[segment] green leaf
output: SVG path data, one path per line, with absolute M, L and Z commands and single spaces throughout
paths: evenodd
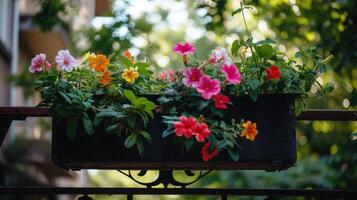
M 146 63 L 138 62 L 139 63 L 135 63 L 134 66 L 138 68 L 138 71 L 140 75 L 146 76 L 150 76 L 151 74 L 149 70 L 147 68 L 150 66 Z
M 116 117 L 118 114 L 119 113 L 111 109 L 104 109 L 104 110 L 96 114 L 96 117 L 100 118 L 107 117 Z
M 257 90 L 257 88 L 258 88 L 260 84 L 259 80 L 255 79 L 250 79 L 249 81 L 248 79 L 248 84 L 252 90 Z
M 259 56 L 265 58 L 265 59 L 269 59 L 275 56 L 276 55 L 276 51 L 272 46 L 268 44 L 263 44 L 265 45 L 254 45 L 254 47 Z
M 131 90 L 127 90 L 125 89 L 123 95 L 124 93 L 125 98 L 126 97 L 133 105 L 136 99 L 136 96 L 135 95 Z
M 123 56 L 119 56 L 118 55 L 119 59 L 120 62 L 123 66 L 129 68 L 127 67 L 132 67 L 133 65 L 131 61 L 132 60 L 130 60 L 127 58 Z
M 305 85 L 304 86 L 305 92 L 309 92 L 310 91 L 312 86 L 314 82 L 314 80 L 309 79 L 305 81 Z
M 97 95 L 101 95 L 105 94 L 105 92 L 104 88 L 100 88 L 96 90 L 95 93 Z
M 152 119 L 154 117 L 153 110 L 154 109 L 156 105 L 154 104 L 150 104 L 146 106 L 144 110 L 145 112 L 149 114 Z
M 295 115 L 298 116 L 301 114 L 305 107 L 305 105 L 303 101 L 304 100 L 300 98 L 296 100 L 295 103 Z
M 64 99 L 67 103 L 71 104 L 72 102 L 70 98 L 64 93 L 61 91 L 59 91 L 59 93 Z
M 82 124 L 85 131 L 88 135 L 93 135 L 94 131 L 93 127 L 92 122 L 88 117 L 88 115 L 87 117 L 86 115 L 82 117 Z
M 131 104 L 123 104 L 122 107 L 124 109 L 129 109 L 133 107 Z
M 225 113 L 223 110 L 219 110 L 217 109 L 213 106 L 210 107 L 211 112 L 215 114 L 216 115 L 221 118 L 224 117 Z
M 229 147 L 228 152 L 229 154 L 232 159 L 236 162 L 239 160 L 239 155 L 238 151 L 233 150 L 235 149 L 230 149 Z
M 158 97 L 158 102 L 161 104 L 165 104 L 171 101 L 173 101 L 173 99 L 162 96 L 159 98 Z
M 240 41 L 236 40 L 232 43 L 231 53 L 235 58 L 238 54 L 239 46 L 239 42 Z
M 151 138 L 151 136 L 148 132 L 144 131 L 140 131 L 140 134 L 149 141 L 153 140 Z
M 103 119 L 104 118 L 102 118 L 95 116 L 93 121 L 93 125 L 94 127 L 98 127 L 101 123 Z
M 175 116 L 168 116 L 166 115 L 161 117 L 164 119 L 171 120 L 177 120 L 175 121 L 179 120 L 179 117 Z
M 77 130 L 77 126 L 78 118 L 76 117 L 68 117 L 67 120 L 66 129 L 67 135 L 69 139 L 73 139 L 75 137 Z
M 252 9 L 255 7 L 251 6 L 244 6 L 243 8 L 239 8 L 235 10 L 232 12 L 232 16 L 233 16 L 241 12 L 243 11 L 241 10 L 248 9 Z
M 118 114 L 114 117 L 117 119 L 124 118 L 126 117 L 126 114 L 123 112 L 116 112 Z
M 275 41 L 270 38 L 266 38 L 265 40 L 259 41 L 254 44 L 258 45 L 271 44 L 278 43 Z
M 137 140 L 137 134 L 135 133 L 133 133 L 129 135 L 125 140 L 124 144 L 126 148 L 130 148 L 134 146 L 136 144 Z
M 136 99 L 132 102 L 135 108 L 138 109 L 142 110 L 149 114 L 152 119 L 153 117 L 153 111 L 152 113 L 153 109 L 157 106 L 154 103 L 148 100 L 144 97 L 141 97 Z
M 201 111 L 208 106 L 210 101 L 201 101 L 198 107 L 199 110 Z
M 227 146 L 227 142 L 226 144 L 225 140 L 223 140 L 218 144 L 218 148 L 221 149 L 225 148 Z
M 165 138 L 174 133 L 174 132 L 171 127 L 171 126 L 167 128 L 162 134 L 162 138 Z
M 106 133 L 110 133 L 118 129 L 118 124 L 117 123 L 109 126 L 105 129 Z
M 329 93 L 333 91 L 335 87 L 334 87 L 333 83 L 329 82 L 325 85 L 325 90 L 328 94 Z
M 195 139 L 193 138 L 192 138 L 188 140 L 185 140 L 185 149 L 188 153 L 190 151 L 194 143 Z
M 258 97 L 258 93 L 257 90 L 248 90 L 248 93 L 252 100 L 255 101 L 256 101 Z
M 137 143 L 137 148 L 140 155 L 143 156 L 144 154 L 144 146 L 142 140 L 139 138 L 138 138 L 137 142 L 136 145 Z
M 149 66 L 149 64 L 148 63 L 138 62 L 134 64 L 135 67 L 139 67 L 148 68 Z

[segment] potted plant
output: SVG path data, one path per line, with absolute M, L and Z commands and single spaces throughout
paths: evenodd
M 136 61 L 128 50 L 121 55 L 112 54 L 108 57 L 104 55 L 87 53 L 80 64 L 71 56 L 68 50 L 60 50 L 55 60 L 56 64 L 49 64 L 44 53 L 33 57 L 29 71 L 38 74 L 36 83 L 43 99 L 39 106 L 50 106 L 53 118 L 52 158 L 55 164 L 67 169 L 95 168 L 100 169 L 254 169 L 279 170 L 287 168 L 296 163 L 295 114 L 295 99 L 307 94 L 313 85 L 317 85 L 322 93 L 330 92 L 332 85 L 328 84 L 324 87 L 316 81 L 318 74 L 326 71 L 326 63 L 332 57 L 322 60 L 314 48 L 303 49 L 296 53 L 294 58 L 289 58 L 278 50 L 276 41 L 270 39 L 254 42 L 251 36 L 233 41 L 230 56 L 224 48 L 214 49 L 208 59 L 200 61 L 191 56 L 197 51 L 192 43 L 176 43 L 173 51 L 182 56 L 183 67 L 178 70 L 170 70 L 161 73 L 154 79 L 147 63 Z M 236 13 L 246 8 L 241 8 Z

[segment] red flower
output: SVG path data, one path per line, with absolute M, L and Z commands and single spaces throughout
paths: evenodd
M 201 150 L 202 158 L 206 162 L 214 157 L 218 154 L 218 148 L 216 144 L 215 147 L 213 151 L 211 153 L 210 150 L 211 142 L 207 142 L 203 147 Z
M 213 97 L 214 103 L 215 108 L 218 109 L 224 110 L 228 108 L 227 105 L 229 102 L 229 97 L 221 94 L 218 94 Z
M 193 129 L 191 134 L 195 136 L 197 141 L 200 142 L 204 142 L 206 137 L 210 135 L 211 132 L 210 131 L 208 128 L 207 124 L 203 122 L 201 123 L 196 123 L 196 125 Z
M 276 79 L 280 79 L 281 75 L 280 76 L 280 71 L 279 67 L 273 65 L 273 66 L 270 67 L 266 69 L 267 77 L 268 80 Z
M 191 117 L 187 118 L 186 116 L 183 116 L 179 117 L 180 121 L 175 122 L 173 126 L 174 126 L 175 130 L 175 134 L 180 137 L 183 135 L 188 139 L 189 138 L 193 135 L 193 130 L 197 125 L 197 123 L 194 117 Z

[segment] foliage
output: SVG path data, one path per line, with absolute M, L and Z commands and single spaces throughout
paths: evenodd
M 106 131 L 109 133 L 115 133 L 122 137 L 126 136 L 125 146 L 130 148 L 137 144 L 140 153 L 143 153 L 143 140 L 151 140 L 150 136 L 144 129 L 148 122 L 150 117 L 154 117 L 152 111 L 155 105 L 144 97 L 139 97 L 134 93 L 142 93 L 140 85 L 145 84 L 147 77 L 150 73 L 146 70 L 147 64 L 138 62 L 134 64 L 124 57 L 114 58 L 112 56 L 110 65 L 108 59 L 103 55 L 88 54 L 84 61 L 70 72 L 62 71 L 52 67 L 41 66 L 41 73 L 39 73 L 35 82 L 37 91 L 40 89 L 42 100 L 39 106 L 50 106 L 51 110 L 55 117 L 62 117 L 67 119 L 67 125 L 66 130 L 67 134 L 70 139 L 74 138 L 78 129 L 78 123 L 80 121 L 86 133 L 90 135 L 94 134 L 96 130 L 102 123 L 106 124 Z M 123 77 L 123 71 L 136 65 L 139 73 L 135 83 L 128 83 Z
M 35 24 L 39 25 L 40 29 L 43 31 L 51 31 L 54 26 L 59 25 L 63 27 L 67 30 L 68 30 L 68 25 L 60 18 L 60 14 L 66 14 L 66 3 L 65 3 L 61 0 L 39 0 L 40 5 L 41 8 L 39 12 L 35 14 L 32 20 Z
M 317 45 L 318 54 L 326 56 L 333 54 L 334 58 L 331 62 L 331 66 L 334 71 L 330 70 L 326 76 L 320 77 L 325 81 L 333 81 L 337 89 L 327 98 L 308 98 L 305 102 L 306 106 L 312 108 L 344 108 L 341 100 L 348 99 L 350 104 L 349 109 L 354 109 L 357 101 L 356 89 L 355 48 L 354 41 L 356 37 L 356 1 L 352 0 L 341 1 L 305 0 L 294 1 L 264 0 L 246 0 L 249 4 L 255 6 L 254 10 L 250 9 L 245 11 L 258 14 L 250 18 L 248 24 L 253 31 L 265 34 L 269 33 L 271 38 L 278 41 L 283 41 L 284 46 L 288 48 L 287 54 L 294 52 L 294 48 L 309 45 Z M 299 159 L 296 167 L 304 169 L 295 171 L 295 167 L 290 169 L 285 173 L 266 173 L 262 176 L 256 177 L 256 171 L 242 172 L 221 172 L 210 175 L 208 181 L 201 183 L 205 186 L 218 187 L 223 183 L 229 184 L 233 187 L 257 187 L 256 183 L 266 183 L 261 187 L 282 187 L 281 179 L 286 178 L 290 186 L 296 188 L 326 188 L 321 184 L 313 184 L 309 182 L 303 184 L 291 175 L 291 170 L 298 174 L 294 177 L 311 177 L 310 173 L 306 173 L 306 168 L 313 164 L 319 163 L 318 169 L 323 172 L 332 170 L 333 176 L 328 177 L 321 173 L 315 173 L 313 178 L 318 179 L 322 183 L 326 182 L 334 188 L 356 188 L 356 142 L 349 141 L 351 133 L 356 132 L 355 123 L 323 122 L 315 121 L 313 122 L 301 122 L 297 123 L 298 135 L 298 151 Z M 188 4 L 187 10 L 191 19 L 195 22 L 197 28 L 205 27 L 205 35 L 194 42 L 200 51 L 196 56 L 200 58 L 204 57 L 213 46 L 226 44 L 228 40 L 221 39 L 236 37 L 242 32 L 243 23 L 239 23 L 231 26 L 232 20 L 237 21 L 238 15 L 231 17 L 233 1 L 214 1 L 214 4 L 209 4 L 204 1 L 198 3 L 191 1 L 182 1 Z M 167 55 L 171 53 L 167 46 L 171 46 L 174 42 L 184 40 L 182 29 L 174 31 L 166 27 L 162 30 L 156 29 L 147 29 L 142 32 L 148 44 L 139 55 L 146 54 L 152 58 L 157 54 L 151 53 L 160 51 L 160 55 Z M 129 28 L 129 32 L 134 35 L 141 27 L 154 26 L 147 21 L 150 17 L 150 13 L 145 13 L 140 19 L 140 23 L 132 21 L 126 21 L 132 27 L 135 23 L 136 30 Z M 114 43 L 98 42 L 94 39 L 96 34 L 92 34 L 86 41 L 97 44 L 91 49 L 112 49 Z M 257 17 L 267 23 L 269 31 L 261 30 L 255 25 L 258 21 Z M 203 8 L 207 10 L 205 16 L 197 17 L 198 9 L 194 8 Z M 170 67 L 180 66 L 176 58 L 171 58 Z M 111 40 L 111 34 L 101 34 L 102 41 Z M 129 48 L 132 44 L 123 42 L 123 45 L 119 40 L 121 49 Z M 304 162 L 313 155 L 319 157 L 311 163 Z M 123 12 L 116 12 L 115 20 L 121 19 Z M 169 9 L 159 7 L 160 11 L 168 15 Z M 166 84 L 162 84 L 149 90 L 158 90 Z M 338 146 L 338 151 L 331 153 L 330 148 Z M 97 176 L 92 174 L 93 179 L 97 178 L 101 179 L 104 172 Z M 161 22 L 169 23 L 166 17 L 162 17 Z M 212 39 L 205 36 L 212 36 L 212 31 L 217 35 Z M 294 13 L 297 6 L 301 14 Z M 101 183 L 110 184 L 107 178 Z M 212 19 L 207 22 L 202 20 L 207 18 Z M 217 18 L 216 23 L 212 23 L 213 18 Z M 111 182 L 116 185 L 118 180 Z M 23 84 L 25 89 L 29 84 Z M 332 163 L 326 160 L 336 160 Z M 151 83 L 144 86 L 153 86 Z M 219 177 L 230 177 L 224 179 Z M 157 66 L 156 71 L 160 70 Z
M 124 51 L 122 56 L 112 54 L 108 60 L 104 54 L 87 53 L 83 62 L 77 67 L 72 66 L 75 61 L 67 50 L 60 50 L 56 58 L 56 64 L 60 70 L 52 68 L 46 60 L 44 54 L 39 54 L 33 59 L 29 68 L 30 72 L 43 71 L 37 82 L 43 100 L 39 105 L 50 106 L 53 113 L 57 116 L 67 118 L 66 131 L 69 138 L 73 139 L 78 129 L 78 121 L 82 124 L 83 128 L 87 134 L 92 135 L 101 122 L 105 123 L 107 132 L 126 136 L 124 144 L 128 149 L 136 145 L 140 154 L 144 153 L 143 139 L 151 140 L 151 135 L 144 130 L 149 121 L 149 117 L 154 118 L 155 104 L 144 97 L 137 97 L 135 93 L 141 95 L 151 89 L 164 88 L 160 91 L 150 91 L 156 93 L 163 93 L 163 96 L 159 99 L 167 128 L 163 133 L 163 138 L 175 133 L 179 141 L 188 153 L 195 144 L 201 147 L 202 160 L 208 161 L 217 155 L 221 151 L 227 151 L 233 160 L 237 161 L 239 157 L 238 152 L 239 146 L 237 142 L 239 136 L 253 141 L 258 133 L 257 126 L 254 122 L 242 120 L 238 122 L 229 118 L 228 106 L 232 104 L 228 96 L 244 96 L 248 94 L 253 101 L 257 100 L 259 94 L 307 94 L 315 83 L 321 88 L 322 94 L 334 89 L 330 84 L 326 89 L 316 80 L 318 73 L 326 72 L 326 64 L 330 58 L 322 60 L 314 48 L 304 49 L 296 53 L 295 58 L 290 59 L 277 49 L 275 41 L 269 38 L 254 43 L 247 27 L 243 10 L 252 7 L 241 4 L 240 9 L 233 11 L 232 16 L 241 13 L 248 35 L 247 39 L 241 38 L 232 43 L 231 53 L 234 57 L 235 63 L 223 48 L 219 48 L 213 51 L 209 59 L 205 61 L 188 59 L 188 55 L 195 54 L 196 49 L 191 43 L 179 43 L 175 45 L 174 52 L 181 54 L 185 70 L 169 74 L 162 74 L 161 80 L 157 81 L 158 87 L 151 88 L 143 85 L 148 82 L 151 74 L 147 69 L 148 64 L 134 61 L 133 57 L 129 51 Z M 246 55 L 249 49 L 251 55 Z M 300 63 L 295 59 L 301 59 Z
M 333 86 L 330 82 L 324 87 L 316 80 L 319 73 L 324 73 L 326 69 L 326 64 L 333 56 L 323 59 L 317 54 L 316 48 L 302 49 L 296 53 L 294 60 L 289 58 L 276 47 L 276 42 L 269 38 L 254 43 L 250 35 L 246 40 L 242 38 L 233 42 L 230 54 L 240 58 L 234 64 L 224 49 L 220 48 L 213 51 L 210 58 L 205 61 L 199 61 L 194 59 L 188 60 L 187 55 L 195 53 L 195 47 L 189 43 L 177 43 L 173 50 L 182 55 L 182 61 L 186 68 L 173 74 L 163 73 L 159 75 L 159 81 L 167 81 L 170 87 L 162 87 L 164 96 L 159 99 L 165 115 L 163 122 L 167 124 L 167 128 L 163 133 L 163 138 L 175 133 L 179 138 L 184 135 L 186 139 L 180 141 L 188 152 L 194 143 L 206 142 L 202 148 L 202 152 L 208 144 L 212 152 L 216 147 L 220 151 L 227 150 L 233 160 L 238 160 L 237 147 L 238 149 L 237 136 L 246 136 L 247 139 L 254 140 L 256 133 L 256 124 L 251 125 L 251 121 L 236 123 L 233 119 L 231 125 L 224 116 L 229 116 L 227 104 L 232 104 L 229 100 L 229 95 L 240 96 L 249 95 L 255 102 L 260 94 L 302 94 L 306 96 L 315 83 L 321 89 L 320 93 L 324 94 L 333 90 Z M 208 126 L 211 133 L 201 140 L 197 138 L 200 134 L 195 130 L 200 123 Z M 234 15 L 252 7 L 244 7 L 241 3 L 241 8 L 233 12 Z M 244 23 L 246 24 L 244 14 L 242 13 Z M 251 55 L 246 55 L 249 48 Z M 196 136 L 197 141 L 191 137 Z M 225 102 L 221 102 L 223 97 Z M 253 129 L 253 133 L 249 133 Z
M 81 47 L 79 52 L 90 52 L 99 53 L 103 54 L 108 55 L 121 49 L 129 49 L 132 45 L 130 41 L 137 32 L 136 28 L 135 23 L 132 23 L 132 17 L 127 13 L 126 8 L 129 3 L 130 2 L 126 0 L 121 2 L 123 6 L 117 6 L 115 10 L 111 11 L 108 15 L 108 17 L 116 17 L 116 20 L 108 24 L 105 24 L 99 28 L 93 27 L 85 27 L 77 32 L 73 35 L 75 40 L 80 40 L 84 38 L 88 41 L 88 46 Z M 127 32 L 122 35 L 121 31 Z

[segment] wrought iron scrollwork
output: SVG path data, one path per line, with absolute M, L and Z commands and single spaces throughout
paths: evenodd
M 159 169 L 157 178 L 149 182 L 140 181 L 139 179 L 144 177 L 148 174 L 148 170 L 140 170 L 136 175 L 130 170 L 127 172 L 120 170 L 116 170 L 119 172 L 124 175 L 128 177 L 135 182 L 142 185 L 146 186 L 147 188 L 151 188 L 158 185 L 163 184 L 164 188 L 168 188 L 169 184 L 170 185 L 183 188 L 196 182 L 211 172 L 213 170 L 201 170 L 195 173 L 195 171 L 191 170 L 185 170 L 183 171 L 185 175 L 192 178 L 192 180 L 185 182 L 176 179 L 174 173 L 176 171 L 170 170 L 160 170 Z

